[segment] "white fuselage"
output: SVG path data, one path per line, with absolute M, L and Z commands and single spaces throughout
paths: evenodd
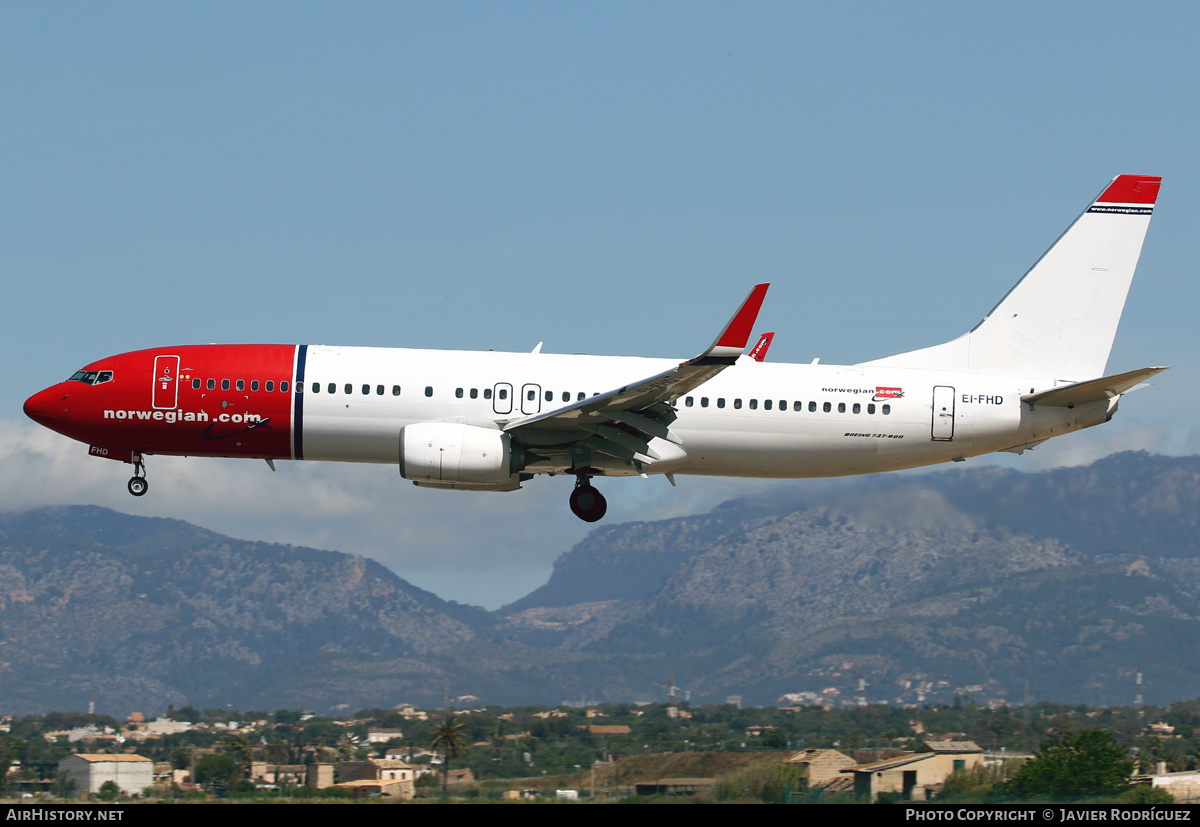
M 794 478 L 862 474 L 928 465 L 1017 447 L 1104 422 L 1110 413 L 1110 403 L 1093 403 L 1072 408 L 1034 408 L 1021 402 L 1021 394 L 1053 383 L 1043 378 L 1024 379 L 903 368 L 757 362 L 743 356 L 737 364 L 675 402 L 678 418 L 671 426 L 684 452 L 644 466 L 644 472 L 753 477 Z M 399 428 L 412 423 L 442 420 L 487 426 L 556 408 L 675 367 L 677 360 L 573 355 L 309 346 L 303 397 L 303 459 L 387 463 L 399 462 Z M 530 472 L 565 472 L 567 468 L 533 464 Z

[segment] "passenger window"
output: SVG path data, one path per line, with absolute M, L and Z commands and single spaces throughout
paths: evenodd
M 532 390 L 527 391 L 527 401 L 534 401 L 536 397 L 536 392 Z
M 861 407 L 860 403 L 854 403 L 852 407 L 852 413 L 857 414 L 861 413 Z
M 265 383 L 265 391 L 269 392 L 273 392 L 274 386 L 273 380 L 267 380 Z
M 380 395 L 380 396 L 384 395 L 385 391 L 385 387 L 381 384 L 376 386 L 376 395 Z
M 401 386 L 397 385 L 392 385 L 392 395 L 398 397 L 401 393 Z
M 471 388 L 469 393 L 470 399 L 474 399 L 478 398 L 478 388 Z
M 295 388 L 295 392 L 299 394 L 303 393 L 304 389 L 302 381 L 297 381 Z M 281 382 L 280 387 L 281 391 L 287 392 L 288 387 L 288 382 Z
M 742 405 L 742 400 L 739 398 L 735 398 L 733 406 L 736 409 L 741 409 Z
M 245 384 L 244 380 L 236 380 L 235 386 L 237 391 L 243 391 L 245 388 Z
M 578 392 L 576 401 L 582 401 L 584 400 L 586 396 L 585 392 Z
M 564 403 L 570 401 L 570 393 L 568 392 L 563 392 L 562 395 L 562 400 Z
M 725 399 L 723 398 L 717 398 L 717 407 L 723 409 L 725 406 Z
M 370 395 L 370 384 L 363 384 L 361 389 L 362 391 L 362 395 L 367 396 L 365 395 Z
M 868 414 L 876 414 L 876 406 L 873 404 L 868 404 L 867 409 Z
M 831 402 L 824 402 L 822 408 L 823 412 L 827 413 L 831 412 Z
M 890 404 L 883 404 L 881 411 L 883 415 L 890 415 L 891 409 Z
M 336 385 L 333 383 L 328 383 L 327 388 L 328 393 L 332 394 L 336 392 Z
M 207 390 L 211 390 L 215 389 L 215 380 L 210 378 L 206 383 Z
M 764 400 L 764 410 L 772 410 L 773 401 L 769 399 Z M 752 399 L 752 407 L 754 406 L 754 402 Z M 782 408 L 786 406 L 781 406 Z
M 483 398 L 486 400 L 490 400 L 492 397 L 492 389 L 486 387 L 483 392 Z
M 192 382 L 193 389 L 201 389 L 201 381 L 199 378 L 195 378 Z
M 289 388 L 289 381 L 281 381 L 280 384 L 280 392 L 288 392 Z M 297 382 L 297 393 L 302 392 L 302 382 Z
M 426 386 L 424 393 L 426 397 L 433 397 L 433 390 L 432 386 Z
M 808 408 L 809 412 L 815 412 L 817 409 L 817 405 L 815 401 L 809 401 Z
M 553 393 L 550 391 L 545 391 L 545 401 L 549 402 L 553 402 Z
M 838 412 L 841 413 L 845 413 L 846 411 L 846 407 L 845 403 L 839 403 L 838 406 Z
M 464 392 L 463 388 L 459 387 L 460 388 L 456 388 L 455 395 L 459 399 L 463 398 Z
M 259 391 L 259 380 L 251 380 L 251 391 Z
M 498 392 L 498 398 L 501 400 L 507 400 L 507 389 L 501 388 Z
M 351 395 L 353 392 L 352 385 L 349 383 L 344 383 L 344 393 L 347 395 Z
M 321 387 L 319 382 L 311 382 L 311 393 L 319 393 Z
M 221 382 L 221 389 L 226 391 L 230 389 L 230 383 L 228 379 L 223 379 Z
M 758 399 L 750 399 L 749 406 L 751 410 L 756 410 L 758 406 Z
M 685 398 L 685 407 L 692 407 L 694 403 L 693 397 L 689 396 Z
M 705 407 L 705 408 L 709 406 L 709 399 L 706 397 L 701 397 L 700 403 L 701 407 Z

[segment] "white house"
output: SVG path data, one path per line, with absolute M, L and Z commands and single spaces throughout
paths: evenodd
M 80 753 L 70 755 L 59 762 L 59 771 L 67 773 L 74 781 L 79 792 L 98 793 L 105 782 L 111 780 L 126 794 L 140 794 L 154 783 L 154 765 L 152 760 L 146 756 L 123 754 L 92 754 Z

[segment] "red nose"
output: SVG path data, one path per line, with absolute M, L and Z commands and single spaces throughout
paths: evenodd
M 66 413 L 66 404 L 67 394 L 63 392 L 60 386 L 53 386 L 33 395 L 26 401 L 23 408 L 26 415 L 35 421 L 44 426 L 53 428 L 54 422 Z

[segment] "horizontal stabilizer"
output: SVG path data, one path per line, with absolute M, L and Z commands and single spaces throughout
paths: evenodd
M 1167 369 L 1167 367 L 1150 367 L 1116 375 L 1063 386 L 1045 391 L 1023 395 L 1021 401 L 1034 405 L 1057 407 L 1072 407 L 1092 402 L 1103 401 L 1121 395 L 1137 385 Z

